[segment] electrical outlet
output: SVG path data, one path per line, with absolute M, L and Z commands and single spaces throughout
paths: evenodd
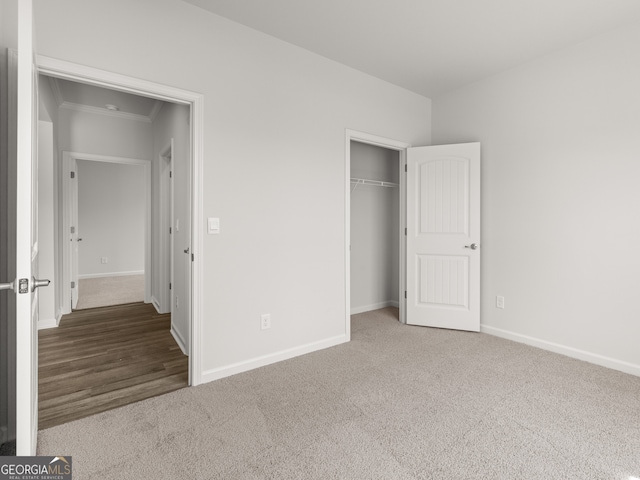
M 176 309 L 179 309 L 179 299 L 177 295 L 175 298 L 175 305 Z
M 108 262 L 108 257 L 101 257 L 101 263 L 103 264 L 107 264 Z
M 271 318 L 270 314 L 262 314 L 261 317 L 261 328 L 262 330 L 271 328 Z
M 496 296 L 496 307 L 502 309 L 506 308 L 505 307 L 504 302 L 504 297 L 502 296 Z

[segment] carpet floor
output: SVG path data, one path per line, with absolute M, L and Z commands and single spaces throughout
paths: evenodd
M 140 302 L 144 302 L 144 275 L 129 275 L 122 276 L 91 278 L 79 279 L 79 296 L 76 310 L 93 308 L 117 305 Z
M 352 316 L 352 342 L 199 386 L 188 388 L 39 432 L 38 455 L 72 455 L 75 480 L 96 479 L 252 479 L 302 480 L 307 479 L 492 479 L 632 480 L 640 477 L 640 378 L 484 334 L 399 325 L 396 309 L 389 308 Z

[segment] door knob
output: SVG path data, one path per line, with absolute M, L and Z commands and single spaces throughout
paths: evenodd
M 50 280 L 46 279 L 41 279 L 43 280 L 33 278 L 32 280 L 32 284 L 31 291 L 35 291 L 36 288 L 49 286 L 48 285 L 50 284 Z
M 474 250 L 475 250 L 480 246 L 476 243 L 472 243 L 471 245 L 465 245 L 464 249 L 465 248 L 468 248 Z
M 14 288 L 14 282 L 9 282 L 11 283 L 0 283 L 0 290 L 13 290 Z
M 78 238 L 77 241 L 77 242 L 81 242 L 83 239 L 82 238 Z
M 188 248 L 184 250 L 184 253 L 187 254 L 189 253 L 189 248 Z

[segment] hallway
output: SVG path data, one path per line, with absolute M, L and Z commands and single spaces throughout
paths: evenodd
M 158 314 L 152 305 L 141 303 L 130 304 L 76 311 L 62 317 L 59 327 L 39 331 L 39 429 L 48 428 L 188 386 L 188 357 L 183 354 L 170 333 L 170 314 Z

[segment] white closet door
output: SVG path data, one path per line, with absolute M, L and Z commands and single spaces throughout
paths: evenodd
M 407 324 L 473 331 L 479 331 L 480 321 L 480 143 L 408 148 L 407 156 Z

